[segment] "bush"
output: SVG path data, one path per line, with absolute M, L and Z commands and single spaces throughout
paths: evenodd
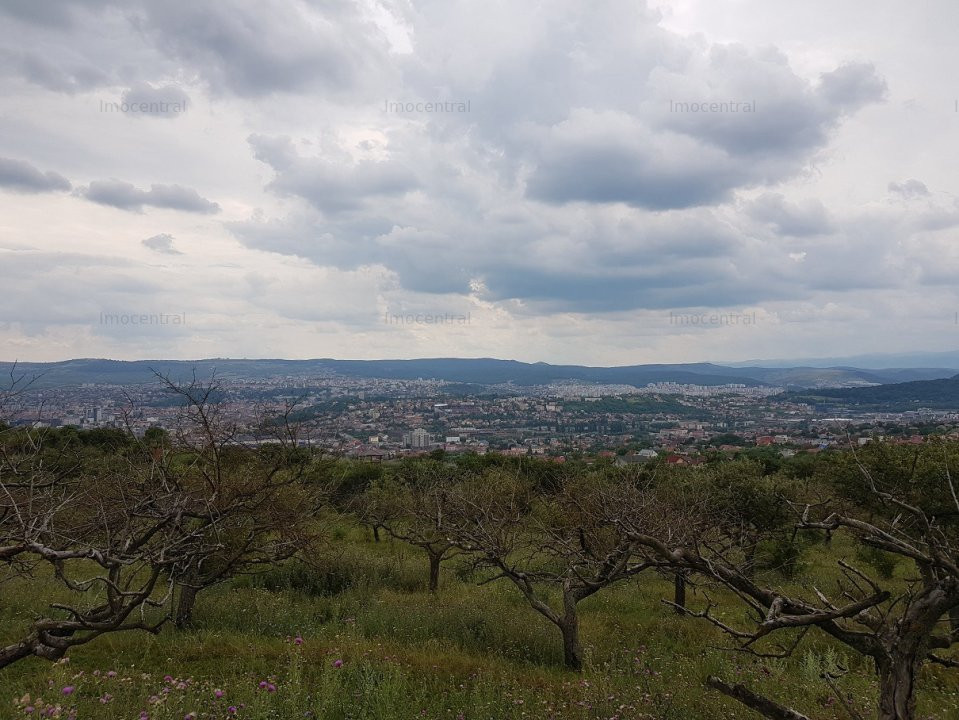
M 804 548 L 801 542 L 785 536 L 780 536 L 764 544 L 757 560 L 757 568 L 763 570 L 772 570 L 778 572 L 786 578 L 791 579 L 802 573 L 808 565 L 802 558 Z
M 857 557 L 862 561 L 868 564 L 879 574 L 881 578 L 887 580 L 893 577 L 895 570 L 899 563 L 900 557 L 876 548 L 866 546 L 862 546 L 857 551 Z
M 290 561 L 264 572 L 242 578 L 235 583 L 235 587 L 258 587 L 272 592 L 291 591 L 300 593 L 313 597 L 330 597 L 343 592 L 353 585 L 353 575 L 345 568 L 331 563 L 312 567 L 298 561 Z
M 361 553 L 344 553 L 307 563 L 297 560 L 291 560 L 263 572 L 242 578 L 234 583 L 234 587 L 260 588 L 273 592 L 294 592 L 313 597 L 332 597 L 359 587 L 387 587 L 395 590 L 411 592 L 420 591 L 425 587 L 426 577 L 423 563 L 411 563 L 401 564 L 394 559 L 366 555 Z

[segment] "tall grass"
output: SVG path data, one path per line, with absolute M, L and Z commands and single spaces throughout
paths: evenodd
M 703 679 L 710 673 L 753 686 L 822 720 L 847 717 L 838 700 L 819 678 L 822 668 L 840 664 L 850 671 L 839 681 L 842 690 L 867 718 L 874 704 L 875 680 L 870 664 L 812 632 L 792 659 L 764 660 L 727 651 L 725 639 L 709 625 L 697 619 L 677 616 L 660 602 L 672 592 L 670 579 L 651 573 L 598 594 L 581 604 L 586 667 L 582 675 L 564 671 L 558 633 L 506 583 L 476 584 L 455 560 L 444 567 L 441 590 L 434 596 L 426 592 L 427 561 L 419 551 L 397 542 L 372 543 L 359 528 L 344 531 L 337 554 L 305 564 L 295 561 L 200 594 L 193 628 L 181 632 L 169 626 L 156 636 L 141 633 L 111 634 L 70 652 L 69 661 L 53 665 L 32 658 L 0 672 L 0 718 L 38 717 L 41 711 L 59 718 L 182 720 L 187 717 L 248 719 L 521 718 L 745 718 L 749 712 L 703 687 Z M 9 641 L 35 611 L 62 593 L 54 583 L 44 586 L 5 585 L 0 603 L 0 641 Z M 959 684 L 948 672 L 931 668 L 923 671 L 920 718 L 959 718 Z M 837 538 L 832 548 L 811 547 L 805 558 L 819 576 L 830 578 L 835 557 L 848 551 Z M 768 578 L 789 588 L 804 584 L 805 579 L 772 574 Z M 743 621 L 745 614 L 729 603 L 725 620 Z M 690 604 L 701 608 L 703 587 L 691 591 Z

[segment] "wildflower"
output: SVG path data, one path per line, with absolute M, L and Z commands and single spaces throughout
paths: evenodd
M 65 686 L 61 691 L 63 695 L 68 696 L 72 694 L 75 690 L 75 686 Z
M 214 694 L 215 698 L 219 699 L 223 697 L 225 693 L 224 692 L 224 691 L 220 689 L 215 689 Z
M 112 678 L 116 677 L 117 673 L 115 671 L 111 670 L 106 673 L 107 678 Z
M 236 706 L 229 706 L 228 709 L 228 713 L 232 714 L 236 714 L 237 710 Z
M 258 687 L 261 689 L 266 689 L 268 684 L 265 680 L 263 680 L 259 682 Z
M 295 645 L 299 645 L 298 646 L 303 644 L 303 638 L 299 635 L 297 635 L 294 639 L 293 641 Z
M 276 688 L 275 684 L 271 683 L 269 683 L 266 688 L 268 692 L 272 693 L 275 692 L 277 688 Z
M 343 666 L 343 661 L 340 659 L 336 659 L 333 663 L 333 667 L 335 668 L 339 668 Z
M 164 676 L 163 680 L 167 683 L 172 683 L 173 681 L 173 677 L 168 674 Z
M 110 702 L 113 698 L 112 694 L 106 693 L 99 698 L 100 703 L 105 704 Z

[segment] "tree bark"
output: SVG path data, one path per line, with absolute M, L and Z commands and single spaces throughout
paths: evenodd
M 955 588 L 952 583 L 944 587 L 943 583 L 930 581 L 923 591 L 911 599 L 900 620 L 888 628 L 881 638 L 884 653 L 876 657 L 879 676 L 879 707 L 878 720 L 915 720 L 916 682 L 922 663 L 929 653 L 931 636 L 941 619 L 955 602 Z
M 747 536 L 745 545 L 743 549 L 744 555 L 743 573 L 746 578 L 753 578 L 755 570 L 757 548 L 758 542 L 752 538 Z
M 380 527 L 376 524 L 372 524 L 372 530 L 374 542 L 379 543 L 380 541 L 380 532 L 379 534 Z
M 583 664 L 583 652 L 580 640 L 577 606 L 577 599 L 571 591 L 564 590 L 563 598 L 564 606 L 564 614 L 558 624 L 562 634 L 563 640 L 564 662 L 567 668 L 578 672 L 582 670 Z
M 439 587 L 440 569 L 443 555 L 428 551 L 430 564 L 429 579 L 429 591 L 432 593 L 436 593 Z
M 765 697 L 758 695 L 741 684 L 730 685 L 713 676 L 706 678 L 706 685 L 736 700 L 771 720 L 810 720 L 806 716 Z
M 192 623 L 193 613 L 197 596 L 199 589 L 192 585 L 180 585 L 179 593 L 174 621 L 175 626 L 180 629 L 187 627 Z
M 32 643 L 28 641 L 20 641 L 22 642 L 12 644 L 5 647 L 0 648 L 0 668 L 6 667 L 33 654 L 33 650 Z
M 676 572 L 674 575 L 674 611 L 678 614 L 683 615 L 686 607 L 686 577 L 684 572 Z
M 950 622 L 950 629 L 955 635 L 959 630 L 959 606 L 955 606 L 950 609 L 948 614 Z
M 880 682 L 879 695 L 879 711 L 878 720 L 915 720 L 915 683 L 920 664 L 917 656 L 912 653 L 904 654 L 896 653 L 890 658 L 879 665 Z

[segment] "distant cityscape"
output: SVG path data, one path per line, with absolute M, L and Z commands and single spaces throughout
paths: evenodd
M 407 380 L 347 377 L 331 373 L 315 377 L 232 378 L 218 382 L 223 394 L 221 410 L 239 423 L 238 443 L 253 444 L 270 441 L 257 433 L 264 420 L 287 412 L 296 425 L 300 444 L 316 451 L 375 462 L 433 452 L 539 456 L 561 462 L 574 458 L 614 457 L 620 463 L 644 462 L 664 455 L 669 463 L 698 464 L 712 452 L 733 453 L 748 447 L 768 448 L 782 456 L 874 441 L 920 443 L 930 434 L 959 437 L 959 410 L 924 407 L 902 411 L 867 410 L 837 401 L 827 405 L 798 401 L 778 387 L 739 384 L 705 385 L 659 382 L 639 386 L 565 381 L 529 387 L 503 383 L 464 393 L 456 383 L 432 379 Z M 176 432 L 180 410 L 161 382 L 134 385 L 91 383 L 26 391 L 20 398 L 20 408 L 7 422 L 38 427 L 125 428 L 140 436 L 152 427 Z

